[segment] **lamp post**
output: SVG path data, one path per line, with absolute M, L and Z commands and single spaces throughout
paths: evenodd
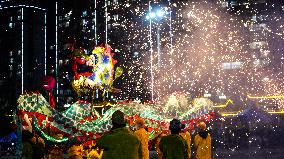
M 153 44 L 151 35 L 152 33 L 152 28 L 151 23 L 152 25 L 152 20 L 160 21 L 164 17 L 165 13 L 162 9 L 156 10 L 156 12 L 151 11 L 151 9 L 149 9 L 149 15 L 146 16 L 146 19 L 149 19 L 150 23 L 150 46 L 152 49 L 152 44 Z M 160 25 L 158 22 L 157 27 L 157 46 L 158 62 L 158 67 L 162 66 L 161 65 L 161 57 L 160 40 Z
M 154 20 L 158 21 L 162 19 L 164 17 L 165 13 L 162 9 L 156 10 L 157 11 L 152 11 L 152 9 L 150 1 L 149 2 L 149 12 L 147 16 L 146 17 L 147 20 L 149 20 L 149 34 L 150 52 L 150 61 L 151 69 L 150 67 L 151 73 L 151 100 L 154 100 L 154 81 L 153 64 L 153 49 L 152 32 L 152 20 Z M 161 57 L 160 40 L 160 24 L 157 24 L 157 39 L 156 37 L 157 43 L 157 47 L 158 63 L 158 67 L 161 67 Z
M 151 7 L 151 1 L 149 1 L 149 16 L 148 14 L 146 18 L 149 19 L 150 19 L 149 30 L 149 34 L 150 50 L 150 64 L 151 80 L 151 98 L 152 102 L 154 98 L 154 81 L 153 66 L 153 55 L 152 40 L 152 18 L 149 17 L 153 17 L 155 16 L 154 13 L 151 12 L 152 8 Z

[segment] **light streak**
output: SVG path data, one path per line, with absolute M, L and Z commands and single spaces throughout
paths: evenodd
M 220 113 L 222 117 L 235 116 L 236 116 L 241 112 L 239 111 L 237 112 L 232 112 L 224 113 Z
M 248 98 L 253 99 L 279 99 L 284 98 L 284 95 L 279 95 L 265 96 L 254 96 L 248 95 L 247 94 Z
M 95 41 L 95 43 L 96 47 L 98 43 L 97 36 L 97 2 L 98 1 L 94 0 L 94 14 L 95 12 L 94 19 L 95 19 L 94 23 L 94 27 Z
M 21 91 L 23 95 L 24 92 L 24 8 L 22 8 L 21 11 L 22 20 L 21 25 Z
M 56 15 L 55 24 L 56 29 L 55 32 L 55 72 L 56 76 L 55 74 L 56 78 L 56 101 L 58 102 L 59 85 L 58 76 L 58 2 L 56 2 L 55 15 Z
M 108 0 L 105 0 L 105 44 L 109 43 L 108 42 Z
M 149 34 L 150 50 L 150 64 L 151 80 L 151 99 L 153 102 L 154 98 L 154 80 L 153 65 L 153 48 L 152 33 L 152 19 L 150 18 L 149 30 Z M 152 9 L 151 4 L 151 0 L 149 2 L 149 12 L 150 14 Z
M 108 106 L 112 107 L 116 105 L 110 104 L 112 103 L 108 103 L 105 105 L 95 105 L 92 107 L 97 108 L 102 108 Z
M 228 106 L 229 104 L 233 104 L 233 101 L 230 99 L 229 98 L 225 104 L 218 105 L 212 106 L 215 108 L 224 108 Z
M 46 32 L 46 24 L 47 26 L 46 19 L 47 18 L 46 15 L 47 14 L 45 11 L 44 20 L 44 75 L 48 74 L 47 73 L 47 51 L 46 47 L 47 43 Z
M 269 114 L 284 114 L 284 110 L 280 111 L 268 111 Z
M 96 47 L 98 43 L 97 36 L 97 1 L 95 0 L 94 3 L 94 10 L 95 14 L 94 16 L 95 22 L 94 20 L 95 25 L 94 23 L 95 27 L 94 25 L 95 39 L 95 43 Z M 99 92 L 97 88 L 96 91 L 96 98 L 99 98 Z

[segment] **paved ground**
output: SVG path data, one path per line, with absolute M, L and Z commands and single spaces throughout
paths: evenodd
M 213 159 L 284 159 L 284 148 L 273 148 L 275 149 L 270 148 L 266 149 L 262 149 L 254 148 L 255 149 L 250 148 L 249 150 L 240 150 L 230 151 L 222 149 L 222 150 L 220 149 L 212 152 L 213 154 Z M 151 151 L 150 154 L 150 159 L 157 159 L 157 156 L 155 151 Z M 17 159 L 17 157 L 9 156 L 0 156 L 0 159 Z
M 212 157 L 216 159 L 218 158 L 231 159 L 241 159 L 239 158 L 246 159 L 283 159 L 284 157 L 284 148 L 280 149 L 281 148 L 269 149 L 263 149 L 253 148 L 255 149 L 243 150 L 230 151 L 222 150 L 218 150 L 213 152 L 214 156 Z
M 255 149 L 243 150 L 237 150 L 233 151 L 225 150 L 217 150 L 212 152 L 213 154 L 213 159 L 284 159 L 284 148 L 280 149 L 281 148 L 269 149 L 263 149 L 253 148 Z M 150 152 L 150 159 L 157 159 L 157 156 L 155 152 Z

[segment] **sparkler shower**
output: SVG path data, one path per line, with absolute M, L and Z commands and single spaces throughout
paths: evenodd
M 124 144 L 135 143 L 145 151 L 145 158 L 171 157 L 163 152 L 169 146 L 162 146 L 168 141 L 177 139 L 182 145 L 169 144 L 175 148 L 187 148 L 189 158 L 198 158 L 200 150 L 208 152 L 208 158 L 283 158 L 284 150 L 284 103 L 284 0 L 100 0 L 60 0 L 56 1 L 40 0 L 27 1 L 15 0 L 0 0 L 0 48 L 1 52 L 0 91 L 1 115 L 0 129 L 0 157 L 27 158 L 23 155 L 33 156 L 42 149 L 42 157 L 34 158 L 103 158 L 107 156 L 111 158 L 129 158 L 130 151 Z M 120 157 L 107 154 L 118 147 Z M 129 140 L 132 132 L 140 138 L 141 143 L 131 135 L 133 142 Z M 129 134 L 124 137 L 115 137 L 118 132 Z M 108 135 L 116 138 L 112 142 Z M 181 143 L 180 135 L 186 141 Z M 103 140 L 111 142 L 103 145 Z M 168 152 L 175 153 L 171 147 Z M 31 152 L 29 147 L 36 148 Z
M 243 102 L 247 100 L 247 95 L 261 96 L 274 95 L 283 95 L 284 91 L 282 70 L 284 58 L 282 53 L 283 49 L 278 41 L 283 38 L 282 30 L 283 26 L 283 20 L 277 11 L 272 9 L 275 7 L 267 4 L 267 8 L 273 11 L 268 15 L 263 15 L 262 12 L 248 5 L 243 4 L 246 9 L 241 10 L 224 7 L 225 1 L 220 1 L 216 3 L 205 1 L 197 1 L 193 2 L 184 2 L 174 3 L 170 6 L 166 5 L 157 5 L 153 4 L 152 10 L 163 9 L 166 13 L 162 19 L 153 19 L 151 26 L 153 44 L 149 42 L 149 20 L 145 19 L 147 15 L 146 4 L 144 8 L 137 8 L 134 16 L 139 17 L 141 21 L 125 20 L 125 31 L 129 33 L 128 41 L 140 41 L 145 49 L 129 69 L 129 75 L 138 74 L 128 82 L 131 83 L 136 83 L 136 90 L 142 89 L 143 85 L 151 86 L 151 77 L 150 73 L 151 67 L 150 63 L 151 59 L 148 49 L 149 45 L 153 45 L 153 62 L 154 96 L 155 100 L 159 100 L 165 96 L 174 92 L 187 92 L 194 96 L 198 96 L 209 93 L 216 102 L 225 102 L 225 100 L 219 100 L 218 97 L 224 97 L 219 99 L 233 98 L 239 105 L 245 105 Z M 282 110 L 283 106 L 281 99 L 275 99 L 266 101 L 268 105 L 265 109 L 269 111 Z M 158 33 L 156 28 L 160 28 L 161 66 L 158 66 L 158 51 L 156 37 Z M 173 50 L 171 53 L 170 36 L 170 24 L 173 28 Z M 280 107 L 270 109 L 269 104 L 276 104 Z M 170 9 L 175 20 L 170 21 Z M 276 54 L 277 59 L 273 59 L 271 54 Z M 145 70 L 138 72 L 137 70 L 138 65 L 140 70 Z M 151 92 L 151 87 L 148 87 L 148 91 Z M 133 87 L 133 85 L 129 85 L 126 87 Z

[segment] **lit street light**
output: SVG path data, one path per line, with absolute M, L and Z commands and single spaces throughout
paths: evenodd
M 151 98 L 153 101 L 154 95 L 154 81 L 153 64 L 153 54 L 152 31 L 152 20 L 156 20 L 157 21 L 161 20 L 164 16 L 165 15 L 165 11 L 161 9 L 155 11 L 152 11 L 152 8 L 149 1 L 149 13 L 146 17 L 146 19 L 150 21 L 149 34 L 150 47 L 151 61 L 150 59 L 151 67 Z M 158 67 L 162 66 L 161 65 L 161 61 L 160 44 L 160 26 L 158 23 L 157 28 L 157 45 L 158 63 Z
M 156 13 L 157 16 L 159 17 L 163 17 L 165 13 L 163 10 L 158 10 Z
M 157 10 L 155 11 L 157 12 L 150 11 L 148 15 L 146 17 L 147 20 L 150 20 L 150 26 L 152 21 L 153 20 L 154 20 L 158 21 L 162 19 L 165 15 L 165 11 L 161 9 Z M 157 28 L 157 45 L 158 61 L 158 67 L 162 66 L 161 65 L 161 60 L 160 45 L 160 26 L 158 23 Z M 150 28 L 150 37 L 151 35 L 151 31 L 152 33 L 151 26 Z M 151 42 L 150 46 L 152 44 Z

